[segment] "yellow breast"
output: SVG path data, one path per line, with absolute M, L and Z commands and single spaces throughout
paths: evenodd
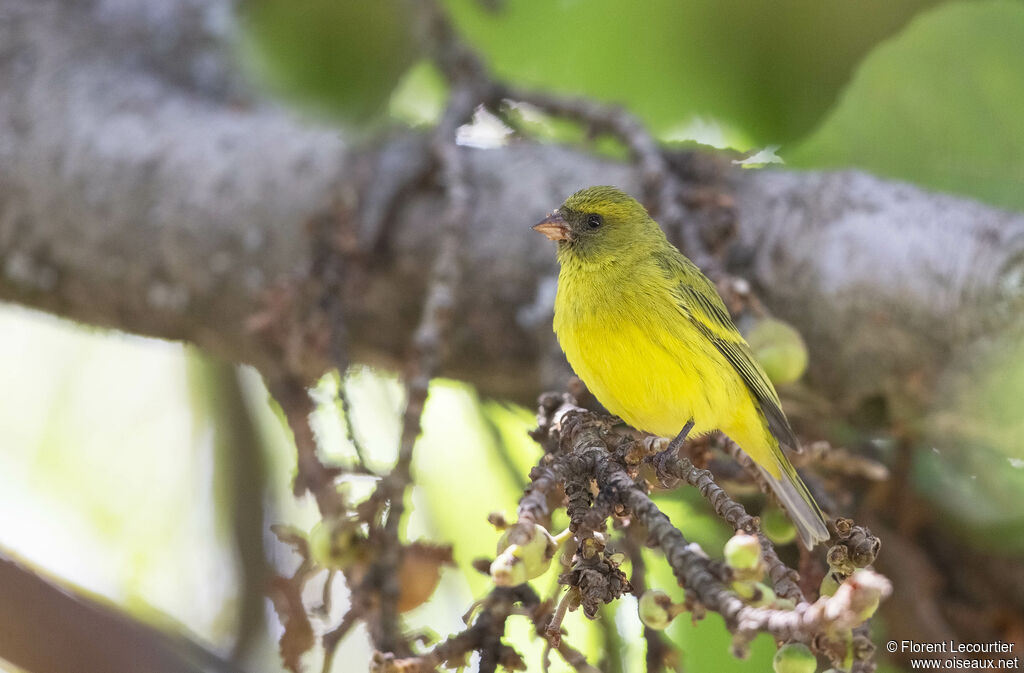
M 735 438 L 764 435 L 763 424 L 745 385 L 724 357 L 686 318 L 657 274 L 633 276 L 628 282 L 603 282 L 596 284 L 589 278 L 594 275 L 562 271 L 556 303 L 554 328 L 570 364 L 606 408 L 636 428 L 663 436 L 675 436 L 687 421 L 693 418 L 695 434 L 721 429 Z

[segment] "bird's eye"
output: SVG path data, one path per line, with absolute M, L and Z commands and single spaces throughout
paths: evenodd
M 592 214 L 588 216 L 587 221 L 588 226 L 592 229 L 596 229 L 600 227 L 603 223 L 603 219 L 600 215 L 596 214 Z

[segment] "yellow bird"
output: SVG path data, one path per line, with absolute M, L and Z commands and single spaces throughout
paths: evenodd
M 807 549 L 829 538 L 823 515 L 779 444 L 795 449 L 799 444 L 781 408 L 776 391 L 732 321 L 712 282 L 671 244 L 641 204 L 615 187 L 601 186 L 580 190 L 534 228 L 557 242 L 560 270 L 554 317 L 554 331 L 572 367 L 606 409 L 640 430 L 683 441 L 689 431 L 701 434 L 721 429 L 753 459 L 792 518 Z

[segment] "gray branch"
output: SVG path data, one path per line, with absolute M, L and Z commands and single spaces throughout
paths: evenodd
M 303 119 L 264 100 L 240 80 L 231 61 L 232 9 L 228 1 L 100 0 L 88 4 L 50 0 L 0 0 L 0 298 L 80 321 L 168 339 L 187 340 L 224 357 L 261 364 L 280 356 L 253 317 L 270 315 L 282 323 L 309 312 L 273 313 L 275 291 L 309 282 L 320 239 L 310 235 L 310 223 L 348 213 L 365 279 L 344 307 L 353 358 L 370 363 L 391 363 L 402 355 L 416 322 L 439 235 L 441 192 L 431 183 L 426 139 L 407 131 L 359 145 L 342 131 Z M 827 392 L 862 395 L 909 369 L 934 369 L 936 357 L 990 329 L 993 302 L 1018 301 L 1024 282 L 1024 216 L 854 172 L 832 173 L 743 170 L 718 163 L 736 205 L 736 238 L 727 258 L 729 270 L 750 279 L 767 305 L 800 328 L 811 345 L 813 383 Z M 639 194 L 641 178 L 635 168 L 574 149 L 522 141 L 494 150 L 463 149 L 474 199 L 465 245 L 464 291 L 459 299 L 449 374 L 471 380 L 487 392 L 529 400 L 550 380 L 558 355 L 549 332 L 555 273 L 554 250 L 528 227 L 580 186 L 611 183 Z M 300 348 L 301 370 L 311 377 L 329 366 L 322 351 Z

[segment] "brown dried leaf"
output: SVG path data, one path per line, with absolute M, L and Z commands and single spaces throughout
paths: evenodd
M 291 547 L 305 559 L 309 559 L 309 548 L 306 533 L 295 527 L 282 524 L 274 524 L 269 527 L 281 543 Z

